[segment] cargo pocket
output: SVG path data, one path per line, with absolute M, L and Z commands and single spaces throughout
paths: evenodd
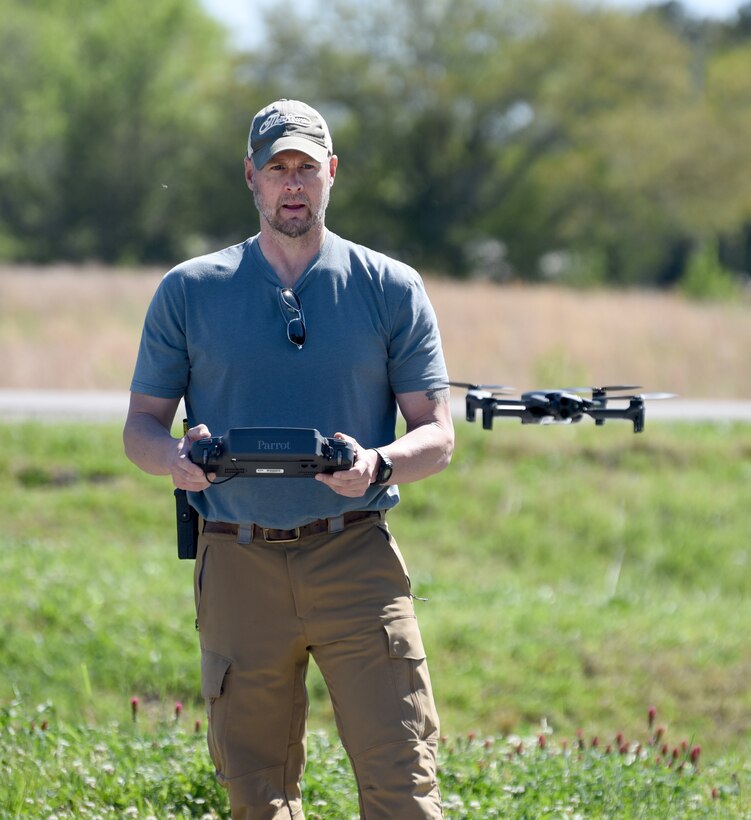
M 433 699 L 425 652 L 416 618 L 408 617 L 396 619 L 383 624 L 387 636 L 391 666 L 397 693 L 400 700 L 404 725 L 413 731 L 418 738 L 424 739 L 437 730 L 437 716 Z
M 226 689 L 231 667 L 231 661 L 225 657 L 204 648 L 201 655 L 201 692 L 206 704 L 208 720 L 207 742 L 210 754 L 219 778 L 223 780 L 224 762 L 224 756 L 222 752 L 223 740 L 225 736 L 224 725 L 224 716 L 227 710 L 227 704 L 223 703 L 220 709 L 219 704 L 226 696 Z

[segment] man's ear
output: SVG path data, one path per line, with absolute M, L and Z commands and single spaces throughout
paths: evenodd
M 329 175 L 330 185 L 333 185 L 338 165 L 338 158 L 336 155 L 332 155 L 329 159 Z
M 247 187 L 252 191 L 254 188 L 254 172 L 255 170 L 251 159 L 246 155 L 244 161 L 245 176 Z

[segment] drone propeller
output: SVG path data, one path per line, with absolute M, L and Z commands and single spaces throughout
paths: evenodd
M 464 388 L 468 390 L 487 391 L 493 391 L 493 395 L 500 395 L 514 392 L 514 388 L 505 385 L 491 384 L 478 384 L 463 382 L 449 381 L 448 384 L 452 386 Z
M 601 387 L 589 386 L 582 386 L 565 388 L 565 391 L 577 393 L 586 393 L 590 392 L 595 393 L 617 392 L 627 390 L 636 390 L 640 389 L 640 385 L 610 385 Z
M 497 389 L 512 389 L 505 385 L 489 384 L 480 384 L 454 381 L 450 381 L 447 383 L 451 386 L 461 387 L 468 389 L 484 390 Z
M 649 400 L 661 400 L 677 398 L 677 394 L 666 392 L 650 392 L 641 394 L 633 395 L 615 396 L 610 398 L 617 400 L 619 399 L 624 400 L 638 399 Z

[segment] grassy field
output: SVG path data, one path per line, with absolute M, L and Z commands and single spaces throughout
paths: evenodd
M 446 820 L 555 817 L 598 818 L 626 817 L 632 820 L 675 818 L 749 818 L 746 801 L 749 771 L 728 761 L 704 766 L 700 747 L 670 747 L 661 741 L 637 743 L 630 739 L 601 745 L 596 738 L 578 737 L 573 744 L 554 744 L 545 733 L 534 737 L 478 738 L 471 735 L 439 744 L 438 769 Z M 12 744 L 2 743 L 0 750 L 15 756 L 6 767 L 7 756 L 0 759 L 0 805 L 6 818 L 153 818 L 198 817 L 207 820 L 228 816 L 225 796 L 215 781 L 200 734 L 174 721 L 147 732 L 133 726 L 92 729 L 24 725 L 14 716 L 0 715 L 0 743 L 12 734 Z M 340 744 L 320 730 L 310 735 L 308 765 L 302 787 L 307 820 L 358 820 L 356 792 L 349 764 Z
M 739 816 L 749 794 L 751 746 L 751 636 L 745 627 L 751 615 L 748 535 L 751 530 L 751 428 L 747 425 L 653 425 L 637 437 L 627 424 L 531 429 L 509 421 L 490 433 L 468 424 L 459 425 L 456 459 L 447 472 L 403 489 L 404 501 L 390 519 L 412 573 L 422 625 L 443 722 L 443 793 L 456 795 L 458 817 L 540 816 L 535 777 L 555 779 L 567 806 L 578 789 L 593 816 L 612 816 L 593 796 L 604 791 L 615 801 L 629 782 L 635 806 L 658 797 L 670 806 L 724 807 L 722 816 Z M 5 524 L 0 541 L 0 647 L 1 765 L 13 773 L 6 801 L 49 801 L 38 771 L 92 770 L 103 755 L 141 778 L 135 744 L 164 745 L 157 781 L 184 794 L 194 779 L 218 801 L 191 726 L 202 720 L 191 584 L 192 564 L 175 558 L 172 494 L 167 479 L 144 476 L 122 458 L 119 427 L 0 426 L 0 506 Z M 327 749 L 315 753 L 308 780 L 330 796 L 353 792 L 347 773 L 331 774 Z M 332 717 L 320 675 L 313 669 L 311 726 L 330 738 Z M 654 758 L 686 760 L 699 745 L 703 771 L 688 785 Z M 608 760 L 603 750 L 624 745 L 651 750 L 637 770 Z M 654 706 L 670 747 L 663 752 L 645 727 L 648 707 Z M 566 774 L 554 773 L 581 736 L 590 752 Z M 174 754 L 189 755 L 190 771 L 184 783 L 175 771 Z M 529 794 L 503 809 L 513 787 L 526 784 Z M 179 701 L 184 735 L 169 730 Z M 130 700 L 138 697 L 138 732 L 134 736 Z M 515 755 L 515 737 L 525 738 L 526 754 Z M 343 808 L 321 818 L 351 817 Z M 94 805 L 107 797 L 89 788 Z M 543 732 L 547 749 L 534 745 Z M 466 806 L 483 799 L 475 813 Z

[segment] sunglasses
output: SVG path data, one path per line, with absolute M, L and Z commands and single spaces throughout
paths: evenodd
M 290 288 L 281 288 L 278 293 L 279 303 L 280 308 L 287 323 L 287 336 L 289 341 L 301 350 L 306 340 L 306 332 L 302 307 L 300 300 L 296 293 Z

